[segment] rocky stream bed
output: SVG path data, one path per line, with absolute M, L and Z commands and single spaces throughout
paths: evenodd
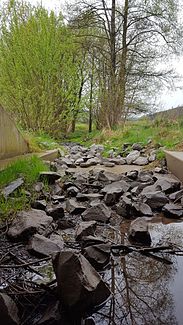
M 58 158 L 50 165 L 55 171 L 40 173 L 40 180 L 34 187 L 36 197 L 30 210 L 19 212 L 13 221 L 2 224 L 0 230 L 0 273 L 0 312 L 2 324 L 43 325 L 76 325 L 163 324 L 173 325 L 182 323 L 183 312 L 181 307 L 183 295 L 181 286 L 183 243 L 183 188 L 181 183 L 167 171 L 166 167 L 144 170 L 140 167 L 148 164 L 156 159 L 154 150 L 147 153 L 139 144 L 135 144 L 133 150 L 124 157 L 116 156 L 111 152 L 109 158 L 102 158 L 103 147 L 95 144 L 89 149 L 79 146 L 71 146 L 68 156 Z M 2 190 L 4 196 L 13 195 L 14 190 L 23 185 L 23 180 L 20 178 Z M 131 166 L 125 173 L 113 172 L 117 166 Z M 45 179 L 49 185 L 49 189 L 42 184 Z

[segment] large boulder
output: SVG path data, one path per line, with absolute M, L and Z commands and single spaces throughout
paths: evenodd
M 92 220 L 102 222 L 108 222 L 111 216 L 111 210 L 103 203 L 99 203 L 95 205 L 86 209 L 82 214 L 82 219 L 85 221 L 90 221 Z
M 1 324 L 4 325 L 16 325 L 20 324 L 20 320 L 18 316 L 18 309 L 14 301 L 7 295 L 3 293 L 0 293 L 0 308 Z
M 44 211 L 33 209 L 32 209 L 28 211 L 22 211 L 18 213 L 16 218 L 15 218 L 10 226 L 8 233 L 8 235 L 11 239 L 16 240 L 20 240 L 30 238 L 30 235 L 31 236 L 37 232 L 42 233 L 43 233 L 46 228 L 49 227 L 53 220 L 53 218 L 47 215 Z
M 56 276 L 57 282 L 57 286 L 58 296 L 65 308 L 69 310 L 74 314 L 79 314 L 83 313 L 92 308 L 104 302 L 110 295 L 110 291 L 109 289 L 100 276 L 82 254 L 78 254 L 70 251 L 64 251 L 66 252 L 57 253 L 53 260 L 53 265 Z

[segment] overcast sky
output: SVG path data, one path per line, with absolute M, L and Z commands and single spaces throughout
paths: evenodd
M 171 92 L 170 91 L 170 90 L 165 91 L 161 97 L 160 98 L 162 104 L 162 108 L 160 109 L 167 109 L 178 106 L 179 105 L 183 105 L 183 89 L 178 89 Z M 36 0 L 29 0 L 30 3 L 34 5 L 38 3 L 42 3 L 43 6 L 50 10 L 51 9 L 58 11 L 63 8 L 66 1 L 69 3 L 74 2 L 76 1 L 72 0 L 40 0 L 42 1 Z M 182 56 L 180 59 L 172 63 L 172 65 L 178 73 L 182 75 L 183 78 L 183 58 Z M 179 86 L 183 88 L 183 83 L 183 79 L 182 80 L 180 83 L 179 81 Z

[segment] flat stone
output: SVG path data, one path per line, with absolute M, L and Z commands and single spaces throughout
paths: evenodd
M 72 220 L 68 218 L 64 218 L 57 220 L 57 225 L 58 229 L 62 229 L 62 230 L 70 228 L 74 228 L 76 225 L 76 223 Z
M 115 166 L 115 163 L 113 162 L 107 161 L 109 162 L 105 162 L 102 164 L 106 167 L 111 167 L 111 168 Z
M 148 223 L 146 218 L 142 217 L 140 217 L 131 222 L 129 230 L 129 239 L 134 242 L 141 244 L 150 246 L 151 242 L 151 238 L 150 234 L 148 230 Z
M 39 177 L 40 181 L 46 180 L 48 183 L 49 184 L 54 184 L 56 180 L 60 179 L 61 175 L 59 173 L 55 172 L 47 171 L 49 172 L 40 172 Z
M 46 228 L 52 223 L 53 219 L 52 217 L 48 216 L 47 215 L 44 211 L 33 209 L 32 209 L 28 211 L 22 211 L 18 213 L 17 212 L 17 217 L 15 218 L 10 226 L 9 230 L 7 234 L 11 239 L 16 240 L 20 240 L 30 238 L 30 235 L 31 236 L 37 232 L 42 233 L 43 233 Z
M 23 178 L 19 178 L 17 179 L 6 186 L 6 187 L 2 189 L 2 193 L 5 198 L 6 198 L 10 195 L 16 190 L 22 186 L 24 182 Z
M 82 214 L 82 219 L 85 221 L 90 221 L 92 220 L 102 222 L 108 222 L 111 216 L 111 212 L 109 208 L 103 203 L 99 203 L 91 207 L 86 209 Z
M 147 157 L 141 157 L 143 156 L 139 157 L 135 160 L 134 159 L 133 164 L 141 166 L 147 165 L 149 162 Z
M 76 232 L 75 237 L 77 241 L 83 240 L 82 239 L 82 237 L 90 235 L 94 235 L 96 228 L 97 224 L 96 221 L 84 221 L 86 222 L 81 222 L 78 226 L 76 230 Z
M 20 324 L 20 320 L 18 314 L 18 309 L 15 303 L 11 297 L 4 293 L 0 293 L 0 308 L 1 324 L 4 325 L 18 325 Z
M 81 254 L 77 254 L 69 251 L 65 251 L 57 254 L 53 260 L 53 265 L 56 276 L 57 282 L 57 288 L 58 296 L 65 308 L 72 312 L 74 314 L 81 314 L 105 301 L 109 297 L 111 293 L 109 289 L 100 276 L 91 265 L 85 257 Z
M 64 246 L 64 243 L 62 239 L 58 240 L 58 238 L 54 241 L 49 239 L 44 236 L 37 234 L 35 234 L 30 240 L 28 245 L 28 249 L 31 253 L 35 255 L 46 256 L 51 256 L 53 253 L 58 252 L 62 250 Z M 56 236 L 58 237 L 60 236 Z
M 105 186 L 101 191 L 101 193 L 105 193 L 122 194 L 128 191 L 130 187 L 130 186 L 131 185 L 126 182 L 122 180 L 121 181 L 115 182 L 112 183 Z
M 60 218 L 64 217 L 64 209 L 61 203 L 57 203 L 59 204 L 52 205 L 48 205 L 46 208 L 46 213 L 51 216 L 54 220 L 56 220 Z
M 164 206 L 162 210 L 165 216 L 171 218 L 178 218 L 178 219 L 183 217 L 183 207 L 180 205 L 172 203 L 169 203 Z

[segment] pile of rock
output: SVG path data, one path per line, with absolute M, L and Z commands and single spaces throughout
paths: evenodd
M 98 164 L 107 167 L 113 167 L 116 165 L 122 165 L 126 164 L 131 165 L 136 165 L 143 166 L 147 164 L 156 160 L 156 149 L 151 149 L 147 151 L 146 147 L 138 143 L 134 143 L 133 145 L 128 144 L 124 144 L 122 150 L 118 155 L 113 149 L 108 152 L 108 158 L 105 158 L 101 155 L 104 151 L 104 146 L 102 145 L 93 144 L 88 148 L 78 145 L 71 146 L 68 150 L 69 150 L 69 154 L 62 158 L 57 159 L 56 162 L 57 167 L 68 168 L 74 168 L 78 166 L 85 168 L 87 167 L 94 166 Z
M 25 242 L 28 252 L 39 257 L 52 256 L 57 283 L 57 290 L 58 298 L 64 308 L 70 311 L 75 315 L 82 315 L 89 310 L 102 303 L 110 296 L 110 290 L 99 272 L 110 262 L 111 244 L 103 235 L 103 230 L 110 225 L 118 227 L 124 219 L 134 219 L 129 230 L 129 240 L 147 245 L 151 245 L 151 239 L 148 227 L 148 220 L 153 217 L 155 213 L 163 212 L 169 218 L 183 218 L 183 190 L 180 182 L 169 174 L 161 174 L 165 170 L 157 169 L 153 171 L 133 171 L 118 175 L 107 171 L 97 171 L 68 173 L 69 180 L 64 181 L 60 178 L 60 174 L 55 172 L 46 172 L 40 174 L 40 182 L 34 186 L 37 193 L 37 199 L 32 204 L 32 210 L 19 212 L 9 228 L 7 235 L 10 240 Z M 47 179 L 50 187 L 49 193 L 44 189 L 43 179 Z M 2 296 L 3 305 L 9 298 Z M 19 324 L 15 317 L 14 324 Z M 73 247 L 69 247 L 71 242 Z

